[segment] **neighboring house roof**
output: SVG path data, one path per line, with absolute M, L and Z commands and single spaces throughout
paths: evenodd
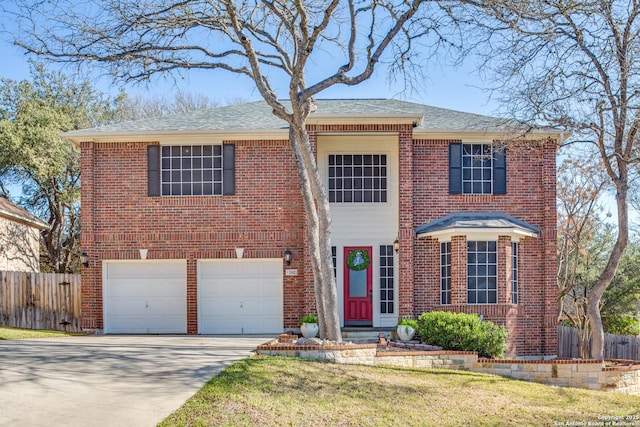
M 536 237 L 540 231 L 539 228 L 526 222 L 500 212 L 458 212 L 445 216 L 426 224 L 416 227 L 415 232 L 418 237 L 433 237 L 444 235 L 479 233 L 489 230 L 506 235 L 516 235 L 532 237 Z
M 0 196 L 0 217 L 4 217 L 14 221 L 20 222 L 43 230 L 49 228 L 48 224 L 19 206 L 15 204 L 3 196 Z
M 413 124 L 416 131 L 435 132 L 504 132 L 515 128 L 507 120 L 392 99 L 318 99 L 317 110 L 309 116 L 307 123 L 329 123 L 368 120 L 375 122 L 389 119 Z M 134 135 L 227 132 L 225 133 L 268 131 L 280 130 L 285 136 L 288 131 L 287 123 L 276 117 L 265 101 L 258 101 L 248 103 L 219 107 L 148 119 L 122 122 L 115 124 L 63 133 L 62 136 L 76 143 L 93 139 L 113 136 Z M 286 106 L 291 104 L 287 101 L 282 101 Z M 543 129 L 548 133 L 551 129 Z M 556 134 L 560 131 L 552 130 Z

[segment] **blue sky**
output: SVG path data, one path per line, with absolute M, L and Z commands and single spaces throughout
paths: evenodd
M 320 94 L 317 98 L 396 98 L 414 102 L 462 111 L 488 115 L 496 114 L 498 103 L 488 101 L 488 94 L 479 88 L 482 83 L 473 67 L 458 68 L 435 65 L 427 73 L 430 77 L 419 89 L 419 93 L 402 93 L 401 84 L 390 84 L 386 79 L 385 72 L 380 72 L 369 80 L 355 87 L 336 86 Z M 157 78 L 151 83 L 146 85 L 124 86 L 126 92 L 131 95 L 149 95 L 154 94 L 165 96 L 179 90 L 196 94 L 205 94 L 211 99 L 223 104 L 237 100 L 250 101 L 262 99 L 249 79 L 221 71 L 208 71 L 198 70 L 181 76 L 168 76 L 164 78 Z M 0 77 L 16 80 L 30 79 L 28 56 L 11 42 L 15 28 L 9 14 L 0 14 Z M 97 90 L 114 95 L 118 93 L 120 86 L 107 77 L 94 80 Z M 14 196 L 20 191 L 16 186 L 9 189 Z M 71 66 L 66 72 L 73 72 Z
M 371 79 L 355 87 L 336 86 L 320 94 L 319 98 L 394 98 L 462 111 L 495 116 L 498 107 L 498 103 L 488 101 L 488 93 L 479 88 L 483 85 L 471 61 L 467 61 L 463 68 L 434 65 L 426 70 L 430 78 L 421 85 L 419 93 L 402 93 L 401 84 L 390 85 L 386 80 L 383 68 Z M 239 99 L 250 101 L 262 99 L 249 80 L 223 71 L 195 71 L 187 74 L 182 78 L 158 78 L 149 85 L 125 86 L 125 90 L 132 95 L 157 93 L 164 96 L 176 90 L 206 95 L 213 100 L 223 103 Z M 0 14 L 0 77 L 20 80 L 29 78 L 28 57 L 10 42 L 13 23 L 8 21 L 9 14 Z M 97 80 L 96 87 L 104 92 L 116 93 L 118 89 L 110 79 L 104 77 Z
M 435 64 L 425 73 L 430 76 L 422 86 L 419 93 L 402 93 L 400 84 L 392 85 L 386 80 L 384 72 L 380 72 L 369 80 L 356 87 L 336 86 L 320 94 L 319 98 L 394 98 L 456 110 L 487 115 L 498 115 L 499 102 L 489 99 L 489 93 L 482 90 L 483 82 L 473 64 L 473 60 L 469 59 L 462 67 L 455 67 Z M 163 96 L 168 95 L 177 90 L 198 94 L 203 93 L 213 100 L 224 104 L 239 99 L 247 101 L 260 100 L 260 96 L 248 79 L 222 71 L 204 71 L 200 70 L 185 75 L 157 79 L 148 85 L 124 86 L 128 94 L 135 95 L 159 94 Z M 29 79 L 28 57 L 19 49 L 11 44 L 9 32 L 14 23 L 7 21 L 8 15 L 0 13 L 0 77 L 8 78 L 16 80 Z M 107 77 L 103 77 L 96 81 L 96 86 L 100 91 L 116 94 L 120 88 Z M 605 196 L 605 205 L 610 206 L 610 211 L 615 212 L 615 206 L 611 206 L 611 198 Z M 637 223 L 638 219 L 634 214 L 632 223 Z

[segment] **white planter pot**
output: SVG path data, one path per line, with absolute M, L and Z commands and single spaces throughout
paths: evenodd
M 319 328 L 317 323 L 303 323 L 300 328 L 302 334 L 304 338 L 312 338 L 314 337 L 318 334 Z
M 414 336 L 416 331 L 415 330 L 412 326 L 406 325 L 398 325 L 396 331 L 398 336 L 401 341 L 410 341 L 412 340 Z

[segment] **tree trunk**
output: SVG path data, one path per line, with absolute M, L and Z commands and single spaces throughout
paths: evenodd
M 604 361 L 604 331 L 600 311 L 601 299 L 605 291 L 613 279 L 617 270 L 618 266 L 628 242 L 628 212 L 626 179 L 621 179 L 617 184 L 616 200 L 618 215 L 618 237 L 609 258 L 607 265 L 597 280 L 589 295 L 587 302 L 587 307 L 588 315 L 592 330 L 591 358 L 594 359 Z M 625 177 L 625 169 L 621 175 Z
M 290 126 L 290 143 L 295 155 L 308 227 L 309 253 L 314 279 L 314 287 L 320 338 L 341 342 L 341 333 L 338 312 L 338 301 L 336 283 L 333 271 L 330 237 L 330 228 L 331 222 L 329 201 L 317 169 L 317 163 L 309 142 L 309 138 L 304 121 L 300 126 Z

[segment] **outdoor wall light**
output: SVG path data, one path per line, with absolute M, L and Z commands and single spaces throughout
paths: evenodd
M 284 253 L 284 260 L 288 266 L 289 265 L 291 264 L 292 257 L 292 253 L 288 248 Z
M 397 237 L 393 243 L 393 248 L 396 253 L 400 252 L 399 251 L 400 245 L 398 238 L 397 240 Z
M 80 255 L 80 260 L 82 264 L 84 267 L 88 267 L 89 266 L 88 255 L 84 250 Z

